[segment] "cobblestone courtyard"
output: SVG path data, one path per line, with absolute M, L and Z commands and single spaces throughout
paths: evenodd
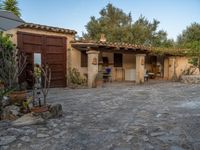
M 99 89 L 52 89 L 49 96 L 49 102 L 54 103 L 61 103 L 63 106 L 64 114 L 62 118 L 48 120 L 46 124 L 42 125 L 36 125 L 20 127 L 10 127 L 8 122 L 0 122 L 0 138 L 1 150 L 5 149 L 24 150 L 109 150 L 194 150 L 200 150 L 200 85 L 190 85 L 178 83 L 167 82 L 165 83 L 146 84 L 140 86 L 128 84 L 109 86 Z

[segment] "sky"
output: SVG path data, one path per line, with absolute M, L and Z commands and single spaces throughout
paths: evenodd
M 19 4 L 19 8 L 21 9 L 22 18 L 27 22 L 35 23 L 52 26 L 59 27 L 76 30 L 81 37 L 82 32 L 86 32 L 85 26 L 89 21 L 91 16 L 99 17 L 99 11 L 103 8 L 109 3 L 111 3 L 116 7 L 120 8 L 126 13 L 131 12 L 133 21 L 137 20 L 140 15 L 145 16 L 148 20 L 153 21 L 154 18 L 160 21 L 159 28 L 165 30 L 168 34 L 168 38 L 172 38 L 176 41 L 177 36 L 189 25 L 194 22 L 200 23 L 200 0 L 18 0 Z

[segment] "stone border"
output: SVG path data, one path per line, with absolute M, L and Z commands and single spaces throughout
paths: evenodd
M 200 75 L 182 75 L 181 78 L 181 82 L 188 84 L 200 84 Z

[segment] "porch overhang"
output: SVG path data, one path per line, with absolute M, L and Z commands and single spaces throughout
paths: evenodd
M 140 45 L 136 45 L 124 43 L 120 43 L 106 42 L 96 41 L 98 42 L 90 41 L 75 41 L 71 42 L 72 47 L 78 50 L 83 51 L 87 51 L 92 49 L 93 50 L 105 52 L 110 52 L 117 53 L 115 52 L 129 53 L 142 54 L 146 54 L 150 53 L 150 49 L 147 47 Z

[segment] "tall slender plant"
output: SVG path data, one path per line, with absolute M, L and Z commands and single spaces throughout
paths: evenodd
M 43 66 L 35 65 L 34 68 L 34 73 L 35 83 L 33 89 L 33 106 L 35 106 L 35 103 L 37 99 L 40 107 L 42 106 L 41 103 L 40 98 L 37 98 L 39 97 L 35 95 L 37 94 L 40 94 L 40 90 L 43 95 L 43 99 L 44 105 L 45 107 L 47 103 L 46 101 L 50 86 L 51 80 L 51 70 L 49 66 L 47 65 Z M 41 80 L 42 77 L 42 82 Z
M 50 70 L 49 66 L 44 66 L 46 67 L 41 67 L 41 71 L 44 81 L 43 80 L 44 83 L 41 91 L 42 91 L 44 99 L 44 105 L 46 105 L 46 99 L 49 91 L 51 79 L 51 68 Z
M 0 88 L 0 117 L 3 109 L 2 99 L 3 101 L 4 96 L 8 95 L 11 92 L 16 88 L 16 84 L 19 76 L 22 72 L 26 65 L 26 56 L 22 53 L 18 53 L 20 52 L 16 49 L 11 41 L 8 36 L 3 35 L 2 31 L 1 33 L 0 31 L 0 80 L 3 82 L 4 86 L 3 88 Z
M 3 36 L 3 33 L 0 33 L 0 71 L 0 81 L 1 79 L 4 83 L 6 88 L 15 88 L 15 87 L 17 83 L 19 75 L 20 76 L 26 65 L 26 58 L 25 54 L 18 51 L 14 46 L 10 40 L 8 36 Z

